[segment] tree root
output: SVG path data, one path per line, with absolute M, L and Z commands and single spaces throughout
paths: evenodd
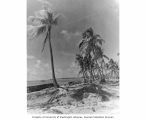
M 51 98 L 48 100 L 47 104 L 50 104 L 56 99 L 63 95 L 66 95 L 68 92 L 69 91 L 68 88 L 60 87 L 58 88 L 52 93 Z

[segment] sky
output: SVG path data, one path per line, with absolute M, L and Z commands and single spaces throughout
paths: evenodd
M 52 43 L 54 59 L 55 69 L 56 78 L 77 77 L 78 75 L 79 67 L 75 63 L 75 56 L 78 51 L 78 44 L 81 39 L 81 35 L 87 28 L 92 27 L 95 33 L 99 34 L 105 41 L 103 48 L 106 55 L 118 61 L 117 53 L 119 53 L 119 8 L 117 0 L 48 0 L 50 4 L 61 16 L 59 20 L 59 24 L 52 29 Z M 45 49 L 43 53 L 41 52 L 43 40 L 45 39 L 43 35 L 35 40 L 31 40 L 27 39 L 27 77 L 28 81 L 35 80 L 46 80 L 52 78 L 51 73 L 49 46 L 46 45 Z M 27 17 L 34 16 L 35 12 L 42 9 L 42 5 L 39 1 L 41 0 L 27 0 Z

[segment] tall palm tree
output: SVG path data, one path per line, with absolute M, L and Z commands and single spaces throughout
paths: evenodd
M 58 21 L 59 15 L 52 11 L 46 8 L 44 8 L 44 9 L 37 12 L 36 12 L 35 16 L 31 16 L 28 18 L 29 22 L 31 22 L 32 25 L 29 26 L 29 30 L 31 30 L 31 38 L 33 39 L 43 34 L 45 37 L 43 42 L 43 46 L 42 51 L 43 53 L 46 43 L 48 42 L 49 47 L 50 51 L 51 67 L 52 71 L 52 75 L 54 86 L 54 87 L 58 88 L 59 86 L 56 80 L 54 68 L 53 54 L 51 42 L 51 31 L 53 26 L 56 25 L 57 25 Z

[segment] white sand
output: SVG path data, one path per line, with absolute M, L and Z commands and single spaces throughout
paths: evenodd
M 112 96 L 108 96 L 108 93 L 107 95 L 108 99 L 105 101 L 102 100 L 102 96 L 101 96 L 97 94 L 88 92 L 86 97 L 86 93 L 84 93 L 83 98 L 82 100 L 77 100 L 74 98 L 70 96 L 75 91 L 73 90 L 81 88 L 78 86 L 73 86 L 76 87 L 71 89 L 71 92 L 68 93 L 62 89 L 61 88 L 58 94 L 59 95 L 57 99 L 54 99 L 53 104 L 47 104 L 47 102 L 50 98 L 49 90 L 47 89 L 37 92 L 32 93 L 28 93 L 28 103 L 27 101 L 28 109 L 28 113 L 38 114 L 42 113 L 43 114 L 49 113 L 50 114 L 119 114 L 119 88 L 120 87 L 116 86 L 103 85 L 102 91 L 103 90 L 111 94 L 112 94 Z

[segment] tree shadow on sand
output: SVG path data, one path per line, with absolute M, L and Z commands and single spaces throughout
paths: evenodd
M 102 86 L 100 85 L 92 84 L 87 86 L 86 86 L 82 88 L 75 90 L 74 91 L 74 92 L 71 96 L 72 98 L 78 101 L 80 101 L 84 98 L 87 98 L 89 95 L 89 93 L 93 93 L 99 96 L 100 96 L 102 101 L 109 101 L 109 98 L 114 95 L 112 95 L 112 94 L 106 91 L 102 90 Z

